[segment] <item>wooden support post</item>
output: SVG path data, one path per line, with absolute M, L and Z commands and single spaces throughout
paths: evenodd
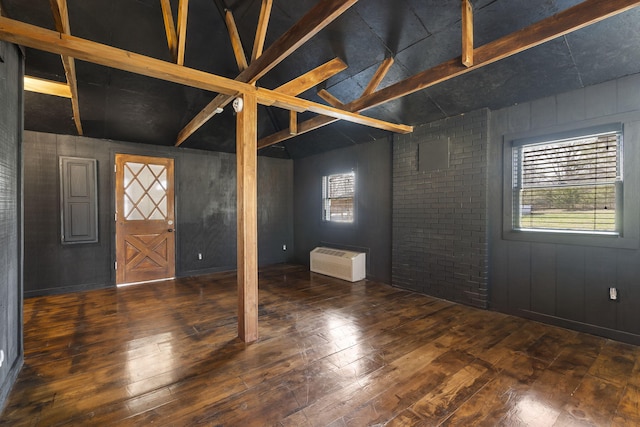
M 469 67 L 474 66 L 474 57 L 473 10 L 470 0 L 462 0 L 462 62 L 464 66 Z
M 290 120 L 289 131 L 290 135 L 297 135 L 298 132 L 297 127 L 297 112 L 292 110 L 290 112 Z
M 257 100 L 255 95 L 247 93 L 242 96 L 243 104 L 242 110 L 237 113 L 237 147 L 236 151 L 237 159 L 237 268 L 238 290 L 238 336 L 245 342 L 252 342 L 258 339 L 258 284 L 257 261 Z

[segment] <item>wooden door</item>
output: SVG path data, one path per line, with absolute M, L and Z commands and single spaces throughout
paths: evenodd
M 175 277 L 175 235 L 174 212 L 174 168 L 173 159 L 130 155 L 116 154 L 116 261 L 116 284 L 126 284 Z

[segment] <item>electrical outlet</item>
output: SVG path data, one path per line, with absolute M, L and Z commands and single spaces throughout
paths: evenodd
M 613 287 L 610 287 L 609 290 L 609 299 L 613 301 L 619 300 L 618 299 L 618 293 L 617 288 Z
M 203 257 L 202 253 L 198 253 L 198 260 L 202 260 L 203 258 Z
M 0 350 L 0 368 L 3 365 L 5 356 L 3 350 Z
M 282 250 L 285 251 L 287 250 L 287 245 L 285 244 L 282 245 Z

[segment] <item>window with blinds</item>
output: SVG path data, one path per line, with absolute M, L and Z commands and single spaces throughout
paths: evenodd
M 556 231 L 601 234 L 621 234 L 622 192 L 622 132 L 617 130 L 570 138 L 517 145 L 513 150 L 513 210 L 514 229 L 523 230 Z
M 354 172 L 345 173 L 323 176 L 323 209 L 322 213 L 324 221 L 339 222 L 354 222 L 355 175 Z

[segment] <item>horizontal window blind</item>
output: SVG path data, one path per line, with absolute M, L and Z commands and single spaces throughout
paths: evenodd
M 619 232 L 616 209 L 621 202 L 622 193 L 621 148 L 622 140 L 620 132 L 611 132 L 605 134 L 518 146 L 514 150 L 514 228 L 592 232 Z
M 355 175 L 354 171 L 349 173 L 337 174 L 330 175 L 323 177 L 323 218 L 325 221 L 348 222 L 352 222 L 354 218 Z

